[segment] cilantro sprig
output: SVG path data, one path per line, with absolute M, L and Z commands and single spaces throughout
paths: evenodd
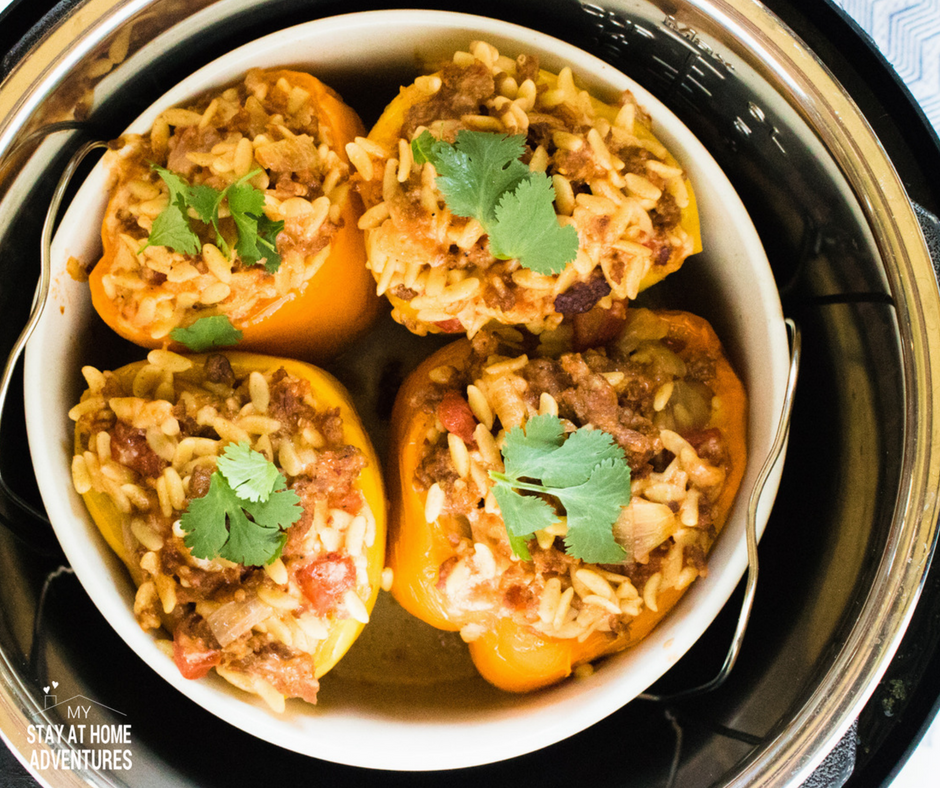
M 499 259 L 518 259 L 521 265 L 541 274 L 558 274 L 576 257 L 579 244 L 577 230 L 571 225 L 560 226 L 553 206 L 554 192 L 551 180 L 545 173 L 532 171 L 520 159 L 525 150 L 525 135 L 506 136 L 498 133 L 461 130 L 453 143 L 436 139 L 426 130 L 411 143 L 415 163 L 431 162 L 437 173 L 436 183 L 454 215 L 478 220 L 489 237 L 491 253 Z
M 169 191 L 169 201 L 167 207 L 154 219 L 150 234 L 145 245 L 140 249 L 141 253 L 147 246 L 165 246 L 185 254 L 196 254 L 202 246 L 197 235 L 190 225 L 188 214 L 188 206 L 191 201 L 191 187 L 183 178 L 171 171 L 156 165 L 151 165 L 167 186 Z
M 247 442 L 228 445 L 217 461 L 217 470 L 212 474 L 206 495 L 192 500 L 180 520 L 181 528 L 187 533 L 184 542 L 195 558 L 212 559 L 219 557 L 247 566 L 259 566 L 271 563 L 280 555 L 287 538 L 286 529 L 299 520 L 303 512 L 300 499 L 294 491 L 287 489 L 284 477 L 262 454 L 251 449 Z
M 246 266 L 263 262 L 268 273 L 276 273 L 282 261 L 276 246 L 276 237 L 284 228 L 284 221 L 271 221 L 264 213 L 265 194 L 247 182 L 261 171 L 253 170 L 221 191 L 206 184 L 191 185 L 177 173 L 154 164 L 152 168 L 166 184 L 169 191 L 169 204 L 154 220 L 150 234 L 141 251 L 149 246 L 165 246 L 183 254 L 197 254 L 201 249 L 201 241 L 192 224 L 195 220 L 213 228 L 216 238 L 216 244 L 225 255 L 231 254 L 231 248 L 219 229 L 221 205 L 226 201 L 238 235 L 235 249 Z
M 225 347 L 236 345 L 242 338 L 244 332 L 235 328 L 228 317 L 224 315 L 214 315 L 200 318 L 187 327 L 178 327 L 171 330 L 170 337 L 194 352 L 201 353 L 214 348 Z
M 560 520 L 556 508 L 550 501 L 555 500 L 565 509 L 568 529 L 564 540 L 568 555 L 592 563 L 615 563 L 625 558 L 625 550 L 614 539 L 613 528 L 622 508 L 630 502 L 630 470 L 622 450 L 606 432 L 580 428 L 567 437 L 561 419 L 547 413 L 530 418 L 523 429 L 516 426 L 506 434 L 502 450 L 505 473 L 491 471 L 489 475 L 496 482 L 493 491 L 501 512 L 514 554 L 525 560 L 532 559 L 525 543 L 535 532 L 549 527 Z

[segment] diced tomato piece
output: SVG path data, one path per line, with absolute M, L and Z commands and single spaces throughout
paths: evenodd
M 437 321 L 433 324 L 443 333 L 463 333 L 464 328 L 460 320 L 455 318 L 443 321 Z
M 196 679 L 203 678 L 213 668 L 221 663 L 221 650 L 207 648 L 201 640 L 192 637 L 179 629 L 174 633 L 173 655 L 174 661 L 182 676 L 187 679 Z
M 626 308 L 622 302 L 615 301 L 608 310 L 595 306 L 589 311 L 572 316 L 573 329 L 574 335 L 573 342 L 575 351 L 581 352 L 588 349 L 602 346 L 610 342 L 620 334 L 626 321 Z
M 339 494 L 331 494 L 329 497 L 330 506 L 341 509 L 351 514 L 355 515 L 362 509 L 363 503 L 363 497 L 360 491 L 355 489 L 351 489 Z
M 333 611 L 342 599 L 346 591 L 354 587 L 356 578 L 356 570 L 352 558 L 335 553 L 328 554 L 315 559 L 297 571 L 297 580 L 304 594 L 310 602 L 318 615 L 327 615 Z
M 474 431 L 477 425 L 477 421 L 466 399 L 456 391 L 450 390 L 445 395 L 437 409 L 437 416 L 446 430 L 458 436 L 466 443 L 474 444 Z

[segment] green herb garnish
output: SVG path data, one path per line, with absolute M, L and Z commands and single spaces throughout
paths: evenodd
M 299 496 L 292 490 L 286 489 L 286 481 L 274 465 L 245 442 L 228 446 L 219 458 L 216 471 L 212 474 L 206 496 L 192 500 L 180 520 L 181 527 L 187 533 L 184 542 L 195 558 L 212 559 L 219 557 L 247 566 L 259 566 L 272 563 L 280 554 L 287 539 L 286 529 L 302 517 L 303 510 Z
M 152 245 L 165 246 L 183 254 L 195 254 L 201 250 L 200 238 L 191 225 L 194 220 L 214 228 L 216 244 L 225 255 L 230 255 L 230 246 L 219 230 L 219 212 L 223 202 L 227 200 L 230 214 L 238 232 L 236 250 L 244 264 L 253 265 L 264 261 L 266 272 L 274 274 L 278 269 L 282 260 L 276 249 L 276 237 L 284 228 L 284 221 L 271 221 L 264 213 L 265 194 L 247 182 L 261 171 L 255 169 L 221 191 L 205 184 L 191 185 L 178 174 L 157 165 L 151 165 L 169 188 L 169 204 L 155 219 L 147 241 L 140 251 Z
M 536 532 L 547 528 L 559 520 L 556 508 L 543 496 L 550 496 L 564 507 L 567 519 L 566 550 L 570 556 L 592 563 L 617 563 L 625 557 L 625 550 L 614 539 L 613 526 L 630 499 L 630 470 L 622 450 L 607 432 L 582 428 L 565 438 L 564 426 L 558 416 L 538 415 L 529 419 L 524 430 L 516 426 L 506 434 L 502 450 L 505 473 L 490 471 L 490 477 L 496 482 L 493 491 L 500 508 L 514 554 L 526 560 L 532 558 L 524 542 Z M 538 492 L 539 496 L 525 495 L 521 492 Z
M 191 351 L 199 353 L 215 348 L 235 345 L 242 339 L 242 331 L 234 327 L 228 317 L 223 315 L 215 315 L 198 319 L 188 327 L 183 327 L 174 328 L 170 333 L 171 339 L 184 345 Z
M 217 466 L 237 496 L 243 499 L 255 502 L 267 500 L 278 481 L 280 475 L 275 465 L 259 452 L 252 450 L 246 441 L 233 445 L 229 445 L 217 461 Z
M 489 237 L 491 252 L 499 259 L 518 259 L 521 265 L 541 274 L 558 274 L 576 257 L 579 243 L 577 231 L 572 225 L 561 226 L 553 208 L 554 192 L 551 180 L 545 173 L 532 171 L 520 159 L 525 150 L 525 135 L 507 136 L 495 133 L 460 130 L 453 144 L 434 138 L 427 130 L 412 142 L 412 153 L 417 164 L 431 162 L 437 173 L 436 183 L 454 215 L 478 220 Z
M 248 264 L 255 264 L 264 259 L 267 273 L 275 273 L 280 265 L 281 259 L 276 247 L 276 237 L 284 229 L 284 221 L 271 221 L 264 213 L 264 193 L 240 181 L 228 187 L 228 202 L 231 215 L 238 229 L 238 240 L 236 249 L 242 260 Z
M 165 246 L 185 254 L 195 254 L 200 250 L 201 245 L 198 237 L 190 225 L 187 210 L 190 200 L 190 186 L 177 174 L 155 165 L 151 165 L 168 187 L 169 193 L 168 206 L 155 218 L 147 241 L 140 251 L 150 246 Z

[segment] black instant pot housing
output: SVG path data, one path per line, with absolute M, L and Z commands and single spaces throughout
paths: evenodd
M 842 648 L 869 589 L 901 493 L 906 420 L 902 337 L 894 295 L 839 199 L 833 196 L 811 146 L 780 146 L 782 126 L 770 104 L 748 114 L 752 99 L 722 78 L 689 30 L 646 36 L 627 20 L 631 3 L 482 1 L 417 5 L 497 17 L 538 29 L 588 50 L 629 74 L 669 106 L 709 148 L 741 196 L 767 249 L 786 314 L 802 326 L 803 359 L 786 464 L 776 504 L 760 547 L 761 569 L 756 602 L 739 661 L 726 684 L 710 694 L 671 704 L 638 700 L 587 731 L 527 757 L 445 774 L 368 771 L 322 762 L 275 748 L 225 724 L 167 687 L 112 631 L 67 568 L 50 527 L 0 495 L 0 648 L 8 673 L 39 698 L 50 676 L 68 675 L 72 690 L 114 705 L 134 721 L 136 772 L 107 777 L 134 785 L 226 786 L 255 784 L 429 785 L 473 786 L 510 780 L 522 785 L 671 786 L 686 788 L 726 784 L 759 748 L 793 724 L 790 714 L 811 695 L 831 657 Z M 940 145 L 922 112 L 873 44 L 837 7 L 819 0 L 765 0 L 765 4 L 818 56 L 859 107 L 891 160 L 931 239 L 940 206 Z M 923 573 L 917 604 L 900 645 L 844 740 L 835 747 L 823 785 L 887 786 L 936 714 L 940 703 L 940 566 Z M 111 138 L 166 88 L 220 52 L 298 21 L 388 5 L 331 0 L 279 0 L 253 9 L 245 4 L 230 24 L 213 30 L 203 51 L 173 51 L 123 87 L 88 119 L 74 119 L 94 136 Z M 37 276 L 40 228 L 61 161 L 52 161 L 0 233 L 0 357 L 5 357 L 26 321 Z M 76 3 L 17 0 L 0 15 L 0 78 L 30 57 L 33 45 L 68 17 Z M 664 693 L 698 684 L 717 673 L 736 625 L 741 588 L 700 641 L 654 688 Z M 0 471 L 6 483 L 35 508 L 42 509 L 25 451 L 21 378 L 16 381 L 1 424 Z M 0 782 L 31 779 L 11 764 Z M 791 785 L 785 773 L 766 784 Z M 89 773 L 91 784 L 116 784 Z

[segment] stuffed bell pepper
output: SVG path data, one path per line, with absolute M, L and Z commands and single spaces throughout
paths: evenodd
M 442 348 L 412 374 L 399 395 L 393 416 L 393 456 L 398 466 L 389 475 L 391 506 L 389 563 L 394 573 L 392 594 L 407 610 L 437 628 L 460 632 L 481 675 L 496 686 L 511 691 L 528 691 L 563 680 L 576 667 L 634 645 L 648 634 L 697 578 L 706 574 L 708 551 L 725 522 L 744 471 L 746 406 L 744 391 L 708 322 L 686 313 L 630 309 L 623 333 L 604 348 L 549 357 L 528 357 L 515 332 L 486 330 Z
M 120 335 L 141 346 L 202 351 L 224 346 L 312 359 L 326 359 L 365 331 L 377 314 L 379 301 L 366 268 L 362 234 L 356 225 L 363 210 L 360 198 L 351 188 L 345 144 L 363 132 L 360 118 L 331 90 L 310 74 L 285 70 L 251 70 L 241 83 L 206 95 L 189 106 L 165 109 L 147 135 L 125 135 L 106 156 L 114 183 L 102 228 L 103 255 L 90 273 L 91 300 L 102 319 Z
M 88 388 L 69 416 L 76 422 L 72 480 L 103 536 L 127 567 L 137 587 L 134 612 L 142 628 L 157 632 L 158 641 L 186 679 L 199 679 L 213 669 L 231 683 L 282 711 L 288 698 L 315 702 L 320 679 L 344 654 L 368 620 L 380 587 L 384 564 L 386 505 L 375 454 L 344 389 L 331 377 L 315 367 L 297 361 L 237 352 L 186 357 L 158 348 L 144 360 L 110 372 L 84 367 Z
M 533 331 L 556 327 L 565 316 L 627 300 L 681 266 L 687 257 L 702 248 L 694 194 L 682 167 L 652 134 L 650 118 L 627 91 L 616 103 L 604 103 L 577 86 L 570 67 L 556 75 L 540 68 L 538 57 L 522 54 L 512 60 L 486 42 L 473 42 L 469 52 L 458 52 L 438 72 L 418 78 L 391 102 L 369 134 L 347 146 L 367 208 L 359 224 L 365 230 L 368 261 L 381 293 L 388 295 L 396 319 L 418 334 L 430 332 L 475 333 L 490 321 L 526 326 Z

